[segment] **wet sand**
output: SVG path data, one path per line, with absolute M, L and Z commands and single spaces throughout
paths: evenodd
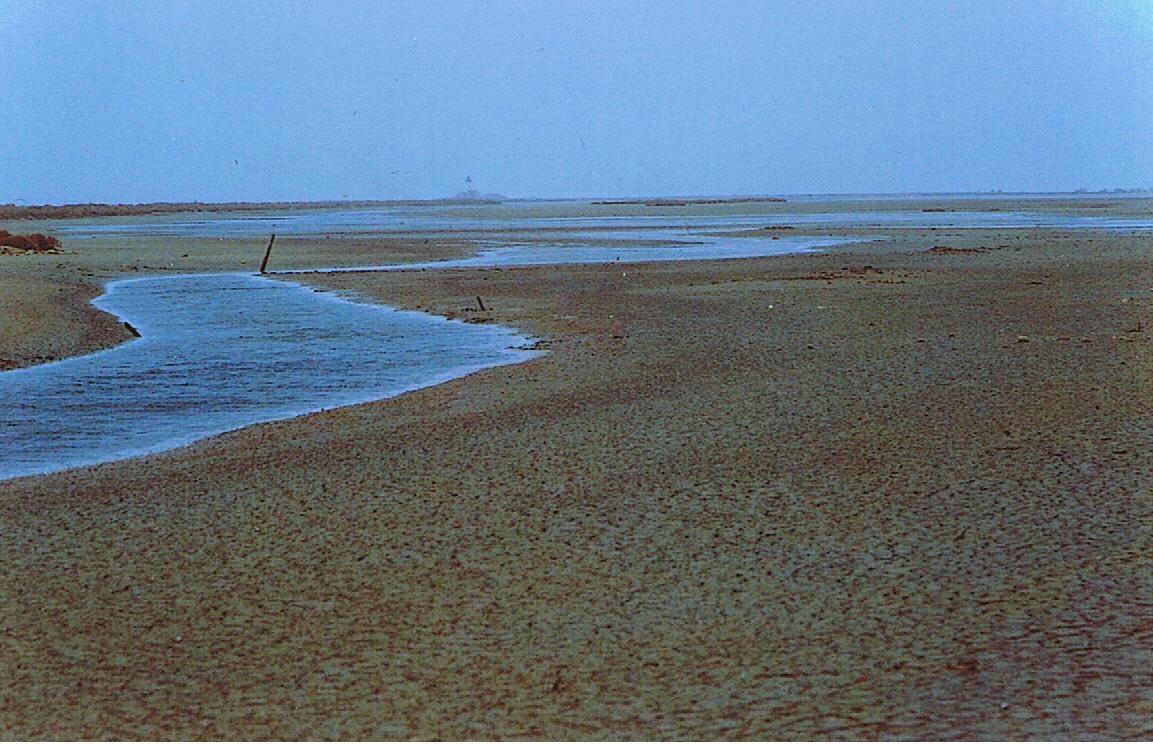
M 163 455 L 0 484 L 4 569 L 0 574 L 0 733 L 7 738 L 1147 738 L 1153 734 L 1153 399 L 1150 395 L 1153 267 L 1148 236 L 1043 231 L 889 230 L 896 239 L 814 255 L 718 262 L 315 276 L 309 280 L 407 307 L 506 324 L 541 336 L 551 355 L 386 401 L 254 427 Z

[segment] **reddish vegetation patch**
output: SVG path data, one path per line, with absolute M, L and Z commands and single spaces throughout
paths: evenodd
M 43 253 L 58 252 L 60 247 L 60 241 L 55 237 L 37 233 L 26 235 L 14 235 L 5 230 L 0 230 L 0 246 L 17 249 L 18 251 Z

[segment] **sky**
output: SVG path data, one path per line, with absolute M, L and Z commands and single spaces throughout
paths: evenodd
M 523 0 L 519 2 L 179 0 L 0 0 L 0 204 L 442 198 L 470 188 L 520 198 L 1053 190 L 1153 187 L 1153 0 L 702 0 Z

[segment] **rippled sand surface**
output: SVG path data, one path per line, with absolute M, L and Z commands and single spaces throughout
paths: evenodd
M 1153 272 L 1148 235 L 1137 233 L 902 229 L 883 241 L 823 253 L 722 262 L 316 275 L 317 284 L 457 318 L 485 318 L 545 339 L 550 355 L 385 401 L 247 429 L 160 456 L 0 484 L 0 528 L 4 537 L 0 732 L 14 738 L 819 738 L 1150 738 L 1153 707 L 1153 396 L 1149 395 Z M 404 248 L 383 243 L 369 260 L 384 264 Z

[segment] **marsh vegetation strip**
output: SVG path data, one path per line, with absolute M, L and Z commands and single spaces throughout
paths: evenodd
M 287 282 L 243 274 L 210 274 L 143 278 L 113 282 L 93 304 L 130 322 L 143 336 L 111 350 L 0 374 L 0 479 L 35 474 L 165 450 L 232 429 L 334 407 L 382 399 L 489 367 L 526 360 L 536 353 L 519 349 L 530 340 L 498 326 L 468 324 L 354 301 Z

